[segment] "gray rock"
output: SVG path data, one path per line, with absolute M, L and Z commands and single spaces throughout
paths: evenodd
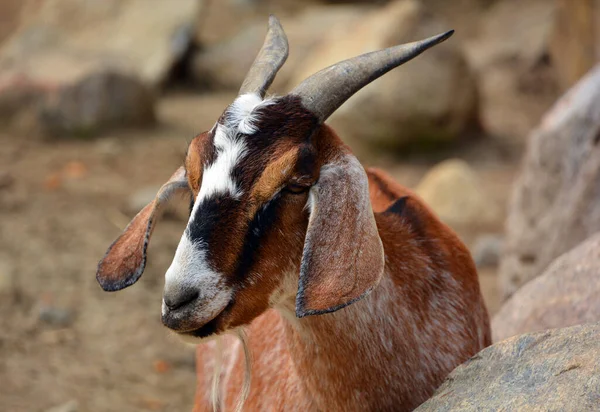
M 441 144 L 456 141 L 478 127 L 478 104 L 476 83 L 455 37 L 443 44 L 433 48 L 412 61 L 378 79 L 358 92 L 335 112 L 329 122 L 343 138 L 356 147 L 367 149 L 375 147 L 395 150 L 409 144 L 425 150 Z M 421 3 L 414 0 L 394 1 L 381 8 L 365 14 L 356 23 L 337 27 L 329 32 L 323 40 L 296 69 L 289 84 L 295 85 L 316 72 L 334 63 L 363 53 L 425 38 L 449 30 L 447 24 L 433 17 Z
M 36 116 L 39 122 L 40 131 L 45 135 L 55 137 L 66 135 L 85 137 L 95 135 L 110 129 L 122 127 L 147 127 L 154 124 L 155 120 L 154 105 L 154 98 L 151 92 L 137 79 L 128 75 L 109 72 L 101 72 L 87 76 L 71 85 L 67 85 L 47 94 L 40 104 Z
M 0 124 L 23 133 L 39 132 L 45 135 L 90 135 L 113 127 L 148 125 L 154 122 L 154 89 L 166 79 L 175 63 L 182 57 L 193 37 L 192 27 L 199 0 L 180 0 L 175 8 L 170 2 L 131 0 L 46 0 L 30 10 L 19 26 L 0 48 Z
M 470 66 L 476 74 L 481 108 L 480 113 L 483 126 L 488 133 L 502 137 L 504 142 L 522 147 L 524 138 L 536 125 L 542 115 L 559 97 L 558 86 L 552 62 L 547 61 L 548 51 L 557 1 L 537 0 L 504 0 L 500 1 L 489 1 L 488 8 L 474 13 L 477 35 L 465 38 L 465 53 Z
M 13 184 L 15 180 L 13 176 L 9 173 L 5 171 L 0 171 L 0 189 L 4 189 L 8 188 L 13 185 Z
M 487 234 L 489 235 L 484 235 L 477 238 L 472 249 L 472 256 L 477 267 L 494 267 L 498 265 L 503 246 L 504 239 L 501 235 L 493 234 Z
M 0 255 L 0 298 L 4 301 L 8 300 L 12 301 L 16 293 L 15 276 L 15 272 L 13 266 L 9 262 L 8 256 L 3 254 L 4 255 Z
M 507 301 L 493 319 L 492 328 L 494 340 L 499 341 L 518 334 L 600 321 L 600 233 L 592 237 L 554 261 L 543 274 L 524 285 Z
M 501 260 L 499 276 L 504 297 L 510 296 L 523 284 L 541 274 L 553 260 L 578 244 L 600 229 L 600 151 L 598 147 L 600 140 L 600 66 L 596 66 L 591 72 L 556 103 L 543 119 L 540 125 L 530 136 L 521 174 L 516 182 L 510 203 L 506 229 L 506 239 L 505 252 Z
M 70 326 L 74 322 L 75 315 L 73 311 L 69 309 L 56 307 L 49 305 L 41 305 L 39 313 L 39 320 L 49 325 L 54 327 L 58 327 L 62 328 Z
M 194 57 L 192 65 L 192 75 L 198 83 L 210 89 L 221 89 L 238 91 L 265 38 L 267 27 L 267 22 L 266 18 L 261 18 L 245 26 L 231 37 L 221 41 L 201 51 Z M 336 7 L 312 6 L 303 11 L 292 16 L 280 16 L 282 24 L 288 37 L 290 52 L 288 59 L 275 78 L 272 90 L 282 92 L 292 87 L 289 82 L 295 71 L 315 50 L 323 40 L 328 32 L 335 31 L 337 27 L 354 27 L 355 23 L 371 8 L 355 6 L 340 6 Z
M 600 324 L 589 324 L 537 333 L 517 336 L 488 347 L 454 370 L 430 399 L 415 410 L 419 412 L 474 411 L 519 411 L 523 410 L 556 411 L 598 411 L 600 404 Z

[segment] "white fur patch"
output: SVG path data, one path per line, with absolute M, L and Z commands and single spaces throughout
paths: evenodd
M 262 100 L 257 94 L 245 94 L 237 98 L 227 110 L 224 124 L 217 124 L 214 129 L 214 145 L 216 149 L 216 159 L 212 164 L 204 166 L 200 191 L 193 208 L 190 221 L 193 221 L 199 206 L 204 200 L 218 194 L 227 194 L 237 199 L 242 194 L 233 178 L 233 172 L 236 166 L 247 153 L 245 135 L 251 135 L 257 132 L 256 125 L 257 119 L 256 109 L 273 103 L 273 100 Z
M 244 134 L 251 135 L 257 132 L 256 125 L 258 119 L 256 109 L 273 103 L 273 99 L 262 100 L 261 97 L 255 94 L 246 94 L 238 97 L 228 109 L 226 117 L 227 127 Z
M 228 194 L 234 197 L 238 197 L 241 193 L 238 190 L 232 174 L 235 167 L 246 154 L 246 145 L 244 141 L 237 138 L 236 134 L 228 132 L 225 126 L 221 125 L 217 125 L 214 137 L 214 144 L 217 152 L 215 162 L 204 168 L 201 186 L 191 218 L 193 219 L 198 205 L 204 200 L 217 194 Z
M 194 221 L 200 206 L 206 199 L 220 195 L 229 195 L 237 199 L 242 193 L 234 179 L 233 175 L 235 168 L 247 153 L 246 139 L 257 131 L 256 127 L 257 119 L 256 109 L 273 103 L 273 100 L 264 100 L 256 94 L 247 94 L 238 97 L 227 110 L 224 116 L 224 122 L 216 124 L 213 130 L 216 155 L 212 163 L 204 166 L 200 191 L 193 207 L 188 226 Z M 199 323 L 210 320 L 226 307 L 231 297 L 231 290 L 223 286 L 223 275 L 209 265 L 206 256 L 206 245 L 201 242 L 193 243 L 185 231 L 177 248 L 172 264 L 165 274 L 165 295 L 171 290 L 186 288 L 197 289 L 200 295 L 198 299 L 199 305 L 194 321 Z M 163 314 L 167 310 L 163 301 Z
M 177 249 L 173 261 L 166 273 L 165 278 L 165 294 L 174 289 L 191 288 L 199 291 L 199 297 L 198 299 L 201 304 L 200 313 L 195 314 L 199 317 L 196 321 L 200 322 L 204 320 L 208 321 L 213 318 L 227 306 L 231 297 L 231 291 L 223 286 L 221 281 L 223 277 L 221 274 L 213 270 L 207 263 L 205 250 L 198 245 L 194 245 L 188 237 L 184 232 Z M 162 311 L 164 315 L 166 310 L 166 306 L 163 301 Z

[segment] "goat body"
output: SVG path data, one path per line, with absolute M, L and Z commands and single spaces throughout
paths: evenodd
M 280 304 L 255 319 L 247 329 L 249 351 L 252 359 L 251 389 L 244 406 L 245 410 L 268 411 L 296 410 L 359 411 L 411 410 L 427 399 L 452 369 L 491 343 L 488 314 L 481 295 L 476 271 L 468 250 L 453 232 L 435 216 L 419 198 L 378 169 L 367 169 L 371 201 L 385 252 L 385 272 L 380 284 L 366 298 L 334 313 L 297 319 L 294 313 L 294 295 L 282 299 Z M 219 393 L 224 410 L 234 410 L 244 383 L 245 365 L 244 352 L 241 342 L 231 335 L 225 335 Z M 211 385 L 218 345 L 213 341 L 197 347 L 197 368 L 198 380 L 195 411 L 212 411 Z
M 341 104 L 369 82 L 453 35 L 451 31 L 417 42 L 397 46 L 345 60 L 307 78 L 286 96 L 265 98 L 266 91 L 288 55 L 287 40 L 278 19 L 271 17 L 266 40 L 235 101 L 227 107 L 212 129 L 193 138 L 184 163 L 160 189 L 155 199 L 137 214 L 99 262 L 96 278 L 105 291 L 116 291 L 135 284 L 144 271 L 148 244 L 164 203 L 176 193 L 187 193 L 191 198 L 190 218 L 166 275 L 162 304 L 162 323 L 187 341 L 198 342 L 198 384 L 195 408 L 199 411 L 217 408 L 267 411 L 293 410 L 360 411 L 411 410 L 427 399 L 450 371 L 490 343 L 489 319 L 479 288 L 478 277 L 468 250 L 451 230 L 434 216 L 419 198 L 377 169 L 366 170 L 325 121 Z M 227 333 L 239 334 L 243 345 Z

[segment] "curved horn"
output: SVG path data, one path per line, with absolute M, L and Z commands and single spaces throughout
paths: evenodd
M 454 30 L 423 40 L 392 47 L 378 51 L 368 53 L 337 63 L 314 74 L 306 79 L 289 93 L 299 96 L 304 107 L 316 115 L 321 123 L 325 120 L 348 99 L 359 90 L 392 69 L 414 58 L 429 48 L 446 40 L 453 34 Z
M 274 15 L 270 15 L 269 20 L 269 28 L 263 45 L 260 51 L 248 72 L 239 92 L 240 95 L 248 93 L 258 93 L 262 98 L 273 81 L 275 76 L 286 60 L 288 56 L 288 43 L 287 38 L 279 21 Z

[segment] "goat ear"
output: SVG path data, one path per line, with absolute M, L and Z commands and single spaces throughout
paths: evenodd
M 333 312 L 359 300 L 368 294 L 379 282 L 383 273 L 384 263 L 384 253 L 373 213 L 369 196 L 368 178 L 362 166 L 354 156 L 346 154 L 338 160 L 322 167 L 318 183 L 312 187 L 309 198 L 310 216 L 304 247 L 296 303 L 296 313 L 298 317 Z
M 146 262 L 146 249 L 162 207 L 174 193 L 189 191 L 184 168 L 180 167 L 161 188 L 154 200 L 143 208 L 133 219 L 118 238 L 114 241 L 98 264 L 96 276 L 98 282 L 105 291 L 117 291 L 134 284 L 141 276 L 144 270 Z

